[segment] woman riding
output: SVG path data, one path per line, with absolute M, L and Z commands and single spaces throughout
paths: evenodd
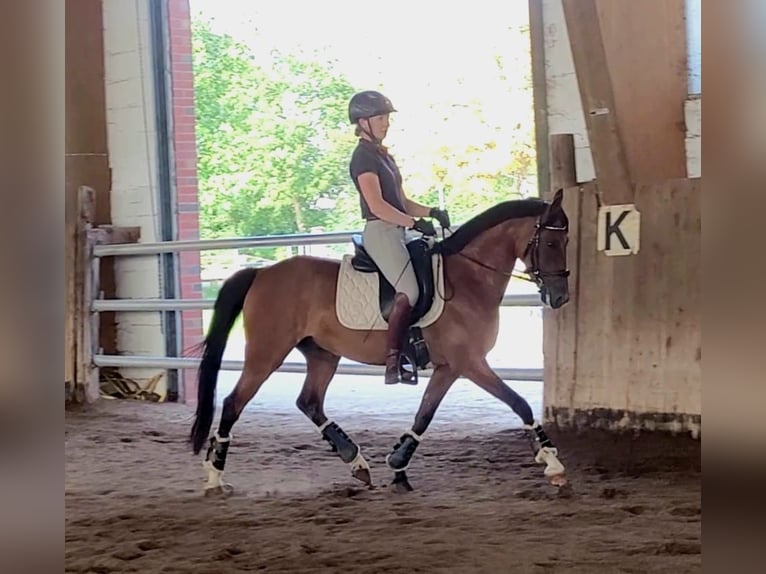
M 435 207 L 429 208 L 407 198 L 402 187 L 402 178 L 396 162 L 382 143 L 389 128 L 389 114 L 396 111 L 389 99 L 379 92 L 370 90 L 355 94 L 349 102 L 349 120 L 355 127 L 359 140 L 350 160 L 349 173 L 359 193 L 362 216 L 366 221 L 363 233 L 364 247 L 396 292 L 388 322 L 385 384 L 400 383 L 399 360 L 412 310 L 419 297 L 419 290 L 405 241 L 405 229 L 412 229 L 431 236 L 437 235 L 433 224 L 423 217 L 434 217 L 444 229 L 451 225 L 447 211 Z

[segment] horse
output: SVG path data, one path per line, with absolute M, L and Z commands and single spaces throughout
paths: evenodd
M 208 444 L 203 466 L 207 473 L 204 495 L 231 495 L 234 487 L 222 480 L 234 426 L 248 402 L 295 347 L 306 357 L 306 376 L 295 405 L 315 425 L 319 434 L 350 469 L 352 477 L 372 487 L 370 468 L 357 443 L 323 411 L 324 397 L 342 356 L 367 365 L 385 365 L 386 354 L 385 325 L 394 290 L 366 252 L 360 235 L 353 236 L 354 252 L 337 259 L 297 254 L 264 268 L 242 268 L 225 280 L 216 298 L 209 329 L 199 348 L 202 352 L 198 372 L 198 401 L 189 438 L 195 456 Z M 410 321 L 406 347 L 402 352 L 400 370 L 410 384 L 417 384 L 417 369 L 431 366 L 432 370 L 411 428 L 402 434 L 385 460 L 394 475 L 392 485 L 396 491 L 407 492 L 413 489 L 406 472 L 413 456 L 446 393 L 459 377 L 465 377 L 510 407 L 521 420 L 532 442 L 534 461 L 546 465 L 543 474 L 556 487 L 567 484 L 564 467 L 558 457 L 558 450 L 534 416 L 528 402 L 498 377 L 485 358 L 495 344 L 499 326 L 499 308 L 517 260 L 522 259 L 528 278 L 536 283 L 543 305 L 557 310 L 569 300 L 567 250 L 569 222 L 562 206 L 562 188 L 548 201 L 538 198 L 513 199 L 498 203 L 465 222 L 446 238 L 408 238 L 407 245 L 421 290 Z M 246 344 L 243 370 L 233 390 L 224 398 L 218 431 L 209 436 L 214 416 L 217 377 L 229 332 L 242 312 Z M 366 290 L 367 302 L 362 308 L 377 319 L 377 328 L 369 323 L 349 324 L 355 317 L 341 322 L 341 305 L 347 294 L 340 286 L 355 282 Z

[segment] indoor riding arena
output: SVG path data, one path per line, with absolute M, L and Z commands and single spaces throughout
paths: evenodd
M 529 0 L 527 6 L 534 123 L 536 196 L 548 201 L 515 270 L 536 270 L 532 281 L 511 278 L 490 316 L 501 319 L 487 356 L 461 356 L 461 365 L 489 364 L 493 372 L 467 368 L 442 385 L 441 362 L 436 341 L 429 364 L 418 368 L 417 384 L 384 385 L 383 362 L 327 348 L 318 335 L 302 339 L 268 371 L 265 352 L 297 318 L 283 294 L 300 287 L 298 279 L 280 283 L 277 265 L 242 264 L 234 255 L 224 271 L 209 272 L 208 255 L 278 247 L 288 257 L 341 258 L 329 246 L 354 254 L 353 230 L 204 238 L 200 221 L 211 205 L 203 194 L 199 114 L 206 110 L 194 74 L 193 0 L 81 0 L 66 3 L 66 194 L 67 215 L 66 436 L 66 572 L 79 573 L 499 573 L 681 573 L 701 571 L 701 117 L 699 0 Z M 237 289 L 235 274 L 253 282 L 220 361 L 213 359 L 215 416 L 209 431 L 198 418 L 211 377 L 197 378 L 215 299 Z M 254 368 L 268 380 L 242 411 L 230 434 L 217 433 L 228 395 Z M 476 322 L 450 327 L 450 337 L 484 338 L 487 324 L 476 310 Z M 456 303 L 446 299 L 422 334 L 429 346 Z M 546 276 L 566 277 L 568 302 L 551 307 Z M 465 27 L 482 28 L 482 1 L 466 9 Z M 384 336 L 379 330 L 358 346 L 382 356 Z M 546 267 L 545 251 L 561 245 L 564 268 Z M 196 455 L 189 440 L 195 423 L 203 425 L 204 443 Z M 250 327 L 278 310 L 279 318 L 250 340 Z M 377 277 L 352 270 L 355 279 L 377 289 Z M 447 250 L 435 274 L 453 270 Z M 294 302 L 296 310 L 317 293 L 306 290 Z M 367 311 L 379 312 L 379 297 L 367 297 Z M 305 390 L 334 374 L 328 388 Z M 249 320 L 248 305 L 264 304 Z M 471 272 L 490 274 L 486 261 Z M 358 25 L 367 9 L 356 3 Z M 370 18 L 380 23 L 378 8 L 370 8 Z M 382 20 L 408 18 L 396 11 Z M 559 224 L 545 219 L 557 209 Z

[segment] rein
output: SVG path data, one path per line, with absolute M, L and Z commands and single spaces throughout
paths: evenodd
M 540 237 L 540 233 L 542 229 L 557 231 L 567 231 L 567 227 L 560 227 L 545 225 L 541 225 L 539 217 L 535 227 L 535 232 L 528 242 L 522 257 L 525 257 L 531 250 L 532 260 L 532 266 L 527 268 L 523 274 L 516 273 L 512 270 L 509 272 L 494 267 L 461 252 L 456 253 L 459 255 L 479 266 L 491 271 L 507 277 L 514 277 L 540 285 L 544 277 L 568 277 L 570 273 L 568 269 L 550 272 L 540 271 L 538 263 L 538 253 Z
M 514 270 L 506 271 L 496 268 L 460 251 L 455 254 L 460 256 L 483 268 L 506 277 L 513 277 L 534 283 L 538 286 L 541 291 L 544 289 L 543 281 L 545 277 L 568 277 L 570 273 L 569 269 L 565 269 L 554 271 L 544 271 L 540 270 L 538 261 L 539 253 L 540 234 L 542 229 L 557 231 L 567 231 L 567 227 L 563 227 L 546 225 L 541 223 L 541 218 L 538 217 L 535 227 L 535 232 L 528 242 L 522 257 L 525 257 L 531 251 L 531 268 L 527 267 L 523 274 L 514 273 Z M 440 252 L 439 243 L 437 243 L 430 248 L 431 253 Z M 443 300 L 448 301 L 445 289 L 445 294 Z M 444 230 L 442 230 L 442 239 L 444 239 Z
M 482 267 L 489 270 L 507 277 L 516 277 L 516 278 L 531 282 L 535 281 L 526 275 L 515 273 L 512 271 L 510 272 L 498 269 L 482 262 L 472 257 L 461 252 L 457 253 L 457 254 Z

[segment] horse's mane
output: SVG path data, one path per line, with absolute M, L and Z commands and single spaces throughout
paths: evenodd
M 510 200 L 498 204 L 473 217 L 457 229 L 454 234 L 440 242 L 437 247 L 438 251 L 445 255 L 458 253 L 470 242 L 483 232 L 507 220 L 541 215 L 547 208 L 548 202 L 538 198 L 524 198 L 526 199 Z

